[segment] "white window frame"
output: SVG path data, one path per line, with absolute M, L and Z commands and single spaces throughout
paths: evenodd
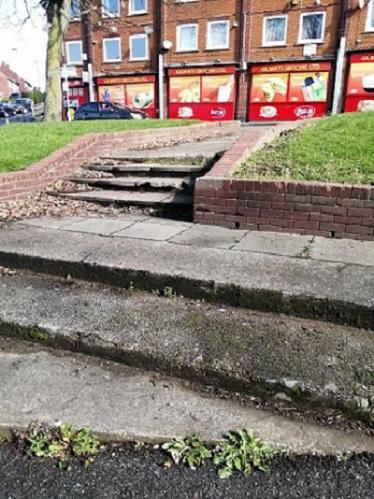
M 81 14 L 80 9 L 79 7 L 79 11 L 78 15 L 74 16 L 70 16 L 70 22 L 80 21 L 81 17 Z
M 198 45 L 199 27 L 198 23 L 187 23 L 185 24 L 177 25 L 176 36 L 176 52 L 189 52 L 198 51 Z M 187 27 L 192 27 L 190 26 L 196 27 L 196 31 L 195 44 L 194 48 L 190 48 L 186 49 L 180 47 L 180 33 L 181 29 Z
M 302 13 L 300 17 L 299 34 L 299 38 L 298 43 L 301 44 L 312 44 L 323 43 L 325 38 L 326 18 L 326 12 L 324 11 L 315 11 L 311 12 Z M 306 16 L 307 17 L 312 15 L 321 15 L 323 16 L 321 38 L 317 39 L 305 39 L 307 40 L 302 39 L 303 29 L 303 20 Z
M 228 20 L 223 20 L 225 19 L 221 20 L 208 21 L 207 26 L 207 35 L 206 46 L 207 50 L 225 50 L 230 48 L 230 21 Z M 224 23 L 227 25 L 227 45 L 218 47 L 216 46 L 212 46 L 211 41 L 211 27 L 215 24 L 221 24 Z
M 115 37 L 113 38 L 104 38 L 103 41 L 103 62 L 107 63 L 111 63 L 118 62 L 122 61 L 122 55 L 121 38 L 119 37 Z M 120 58 L 118 59 L 111 59 L 107 58 L 106 47 L 106 41 L 113 41 L 116 40 L 119 42 L 119 52 Z
M 367 18 L 366 20 L 365 31 L 368 32 L 374 32 L 374 25 L 371 25 L 371 21 L 374 9 L 374 1 L 372 0 L 370 0 L 368 4 Z
M 121 1 L 119 0 L 117 0 L 117 4 L 118 8 L 117 13 L 114 14 L 106 12 L 104 5 L 104 0 L 102 0 L 102 13 L 103 17 L 110 18 L 116 18 L 120 17 L 121 9 Z
M 138 10 L 133 10 L 133 0 L 129 0 L 128 7 L 128 15 L 140 15 L 148 13 L 148 0 L 146 0 L 146 8 L 143 10 L 136 11 Z
M 130 35 L 129 40 L 129 44 L 130 56 L 129 60 L 132 61 L 144 61 L 149 59 L 149 44 L 148 35 L 144 33 L 142 34 L 138 34 Z M 139 38 L 145 39 L 145 56 L 143 57 L 133 57 L 132 52 L 132 40 L 135 39 L 141 39 Z
M 288 15 L 274 15 L 272 16 L 265 16 L 263 20 L 262 42 L 262 46 L 266 47 L 277 46 L 283 46 L 287 44 L 288 26 Z M 282 41 L 274 41 L 276 42 L 268 41 L 266 40 L 267 22 L 268 20 L 275 19 L 281 19 L 285 19 L 285 23 L 284 38 Z
M 82 65 L 83 63 L 83 45 L 81 40 L 76 40 L 72 41 L 69 41 L 65 43 L 66 49 L 66 57 L 67 65 L 77 66 L 78 65 Z M 79 44 L 80 46 L 82 58 L 81 59 L 79 62 L 74 62 L 69 60 L 69 48 L 67 47 L 74 44 Z

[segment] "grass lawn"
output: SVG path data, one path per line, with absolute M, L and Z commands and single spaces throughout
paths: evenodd
M 239 167 L 234 173 L 234 177 L 249 178 L 266 178 L 311 181 L 323 181 L 342 182 L 360 184 L 374 184 L 374 113 L 350 113 L 322 119 L 292 132 L 268 145 L 262 150 L 252 154 L 245 164 Z
M 193 124 L 197 121 L 185 120 L 151 120 L 78 121 L 74 122 L 44 123 L 26 123 L 12 124 L 0 127 L 0 174 L 9 171 L 21 170 L 43 158 L 67 144 L 77 137 L 94 132 L 112 132 L 130 130 L 181 126 Z

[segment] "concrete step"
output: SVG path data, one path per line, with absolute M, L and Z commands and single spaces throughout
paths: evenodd
M 193 187 L 194 183 L 193 179 L 186 177 L 167 177 L 129 176 L 127 177 L 105 178 L 83 178 L 75 177 L 69 178 L 70 181 L 81 184 L 100 187 L 113 187 L 118 189 L 125 188 L 137 188 L 168 189 L 179 190 L 187 188 L 190 189 Z
M 1 278 L 0 297 L 0 336 L 33 341 L 52 348 L 74 351 L 148 370 L 157 370 L 165 374 L 227 390 L 232 394 L 236 392 L 262 400 L 270 407 L 277 408 L 279 402 L 299 410 L 317 408 L 319 416 L 339 419 L 344 411 L 350 417 L 369 422 L 374 415 L 372 402 L 374 382 L 370 374 L 374 361 L 374 345 L 371 332 L 314 320 L 299 319 L 271 313 L 262 313 L 209 304 L 178 297 L 161 297 L 151 293 L 114 289 L 104 285 L 49 277 L 19 272 L 15 275 L 6 275 Z M 102 270 L 98 266 L 95 273 L 99 279 Z M 173 290 L 169 287 L 168 296 L 173 296 Z
M 119 162 L 115 164 L 107 164 L 104 162 L 101 163 L 86 165 L 85 168 L 92 171 L 98 171 L 116 174 L 126 175 L 130 175 L 135 173 L 140 174 L 154 174 L 158 175 L 163 174 L 168 175 L 172 174 L 173 176 L 178 175 L 184 175 L 197 174 L 203 171 L 202 166 L 198 165 L 179 164 L 147 163 L 143 163 L 139 162 L 135 163 L 131 163 Z
M 193 203 L 193 199 L 192 195 L 177 192 L 177 193 L 150 191 L 116 190 L 93 190 L 84 192 L 68 193 L 59 193 L 59 196 L 66 198 L 71 199 L 109 204 L 113 204 L 133 206 L 156 207 L 184 207 L 192 208 Z
M 294 454 L 343 455 L 347 453 L 374 452 L 374 440 L 362 432 L 354 431 L 349 433 L 311 423 L 297 421 L 233 401 L 210 397 L 192 390 L 190 385 L 176 379 L 125 367 L 115 363 L 77 354 L 71 355 L 54 352 L 49 349 L 29 343 L 0 339 L 0 434 L 14 428 L 23 429 L 36 422 L 54 425 L 56 421 L 69 422 L 79 428 L 88 426 L 104 441 L 142 441 L 159 443 L 197 433 L 207 441 L 218 441 L 227 430 L 247 428 L 254 430 L 259 437 L 266 442 Z

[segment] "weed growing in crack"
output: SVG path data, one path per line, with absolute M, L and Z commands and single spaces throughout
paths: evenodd
M 229 478 L 235 472 L 240 472 L 249 475 L 255 470 L 259 470 L 263 472 L 269 472 L 271 460 L 280 452 L 271 446 L 264 444 L 260 439 L 256 437 L 252 431 L 242 430 L 240 431 L 230 431 L 224 436 L 224 440 L 213 449 L 204 444 L 202 440 L 195 434 L 183 439 L 175 439 L 162 445 L 162 449 L 168 453 L 176 465 L 182 463 L 193 469 L 203 465 L 206 461 L 211 460 L 217 468 L 218 476 L 222 479 Z
M 91 430 L 87 428 L 79 429 L 79 430 L 68 424 L 63 424 L 60 426 L 52 427 L 33 426 L 17 435 L 17 441 L 18 447 L 22 448 L 28 455 L 40 458 L 49 458 L 56 459 L 60 468 L 65 469 L 69 468 L 72 458 L 76 457 L 80 459 L 86 467 L 92 463 L 95 455 L 100 451 L 100 442 L 93 434 Z

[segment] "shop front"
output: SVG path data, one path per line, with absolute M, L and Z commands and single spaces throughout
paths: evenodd
M 235 81 L 235 67 L 231 66 L 223 67 L 187 68 L 170 69 L 168 72 L 168 99 L 169 117 L 173 119 L 199 119 L 209 121 L 233 120 L 235 112 L 235 98 L 236 94 Z
M 64 119 L 68 119 L 68 113 L 70 113 L 70 119 L 72 119 L 76 110 L 80 106 L 88 101 L 88 90 L 85 86 L 81 78 L 70 78 L 66 81 L 67 80 L 63 80 L 62 84 L 63 92 L 63 113 Z
M 98 101 L 116 102 L 127 106 L 135 110 L 140 110 L 144 112 L 151 118 L 155 118 L 157 113 L 156 108 L 155 89 L 156 79 L 154 75 L 146 75 L 142 76 L 131 76 L 109 77 L 98 77 L 96 82 L 98 91 Z
M 350 57 L 350 63 L 346 94 L 345 107 L 345 112 L 370 111 L 374 111 L 374 52 L 369 53 L 353 54 Z
M 248 116 L 250 121 L 291 121 L 324 116 L 327 111 L 327 104 L 331 74 L 331 62 L 304 62 L 302 63 L 289 63 L 253 65 L 250 70 L 250 91 Z

